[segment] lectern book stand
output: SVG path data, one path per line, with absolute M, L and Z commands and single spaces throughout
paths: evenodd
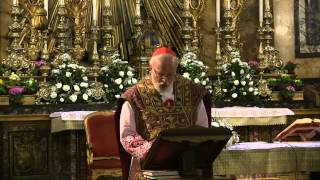
M 194 177 L 201 176 L 201 172 L 198 170 L 204 169 L 207 167 L 212 167 L 213 162 L 225 146 L 232 134 L 230 130 L 222 127 L 203 128 L 199 127 L 193 127 L 189 128 L 175 128 L 162 131 L 154 142 L 148 153 L 143 161 L 141 161 L 141 170 L 166 170 L 168 171 L 177 170 L 182 177 Z

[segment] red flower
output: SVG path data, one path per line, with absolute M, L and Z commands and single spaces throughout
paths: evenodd
M 164 105 L 167 106 L 172 106 L 176 103 L 175 102 L 174 100 L 169 98 L 170 99 L 166 99 L 164 102 Z

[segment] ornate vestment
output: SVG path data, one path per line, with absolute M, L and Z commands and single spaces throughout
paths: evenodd
M 154 87 L 149 76 L 147 76 L 131 89 L 125 92 L 122 97 L 128 101 L 135 112 L 135 116 L 137 131 L 143 138 L 147 140 L 151 140 L 155 138 L 162 130 L 170 128 L 179 127 L 187 127 L 194 126 L 196 122 L 197 109 L 198 105 L 206 93 L 206 89 L 186 79 L 181 76 L 177 76 L 175 83 L 173 84 L 174 96 L 174 104 L 170 106 L 164 104 L 158 91 Z

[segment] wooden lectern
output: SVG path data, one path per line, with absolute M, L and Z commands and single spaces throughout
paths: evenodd
M 193 127 L 189 128 L 175 128 L 162 131 L 153 144 L 145 158 L 141 163 L 141 170 L 178 170 L 181 177 L 190 178 L 200 178 L 205 176 L 202 172 L 207 168 L 212 168 L 212 164 L 221 151 L 225 146 L 232 134 L 230 130 L 222 127 L 203 128 L 201 127 Z M 212 173 L 209 177 L 213 177 Z

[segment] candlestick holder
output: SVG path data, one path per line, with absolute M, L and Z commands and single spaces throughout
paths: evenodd
M 103 41 L 103 45 L 101 49 L 102 55 L 101 57 L 103 65 L 109 65 L 111 62 L 110 56 L 115 52 L 113 38 L 114 38 L 113 31 L 113 27 L 111 22 L 112 14 L 111 7 L 109 6 L 105 6 L 103 16 L 104 23 L 103 26 L 103 38 L 102 36 Z
M 182 29 L 182 38 L 184 42 L 185 47 L 184 48 L 185 53 L 189 52 L 193 52 L 194 50 L 192 46 L 192 34 L 194 30 L 191 24 L 192 20 L 192 16 L 189 9 L 190 8 L 184 7 L 183 13 L 182 17 L 184 22 L 184 25 Z M 190 3 L 184 2 L 187 4 L 191 3 L 188 1 L 190 0 L 184 0 L 189 2 Z
M 25 49 L 21 46 L 20 41 L 22 29 L 23 29 L 19 22 L 19 18 L 21 14 L 21 10 L 18 4 L 13 4 L 12 7 L 11 15 L 13 23 L 9 26 L 9 36 L 10 36 L 12 40 L 9 47 L 8 48 L 8 53 L 9 53 L 8 57 L 2 60 L 2 64 L 3 64 L 10 69 L 15 69 L 18 73 L 22 73 L 22 75 L 25 71 L 27 73 L 31 73 L 31 69 L 32 63 L 25 57 L 25 53 L 26 53 Z

